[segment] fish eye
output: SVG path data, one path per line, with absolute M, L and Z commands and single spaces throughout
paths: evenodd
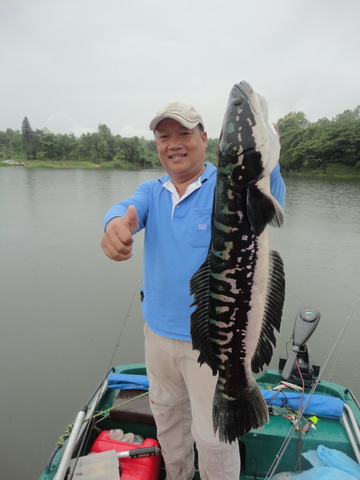
M 236 106 L 240 106 L 242 103 L 242 99 L 238 98 L 237 98 L 233 101 L 233 105 Z

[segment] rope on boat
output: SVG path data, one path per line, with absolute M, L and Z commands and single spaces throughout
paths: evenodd
M 60 448 L 63 447 L 64 444 L 66 440 L 70 435 L 74 424 L 72 423 L 73 424 L 69 424 L 65 431 L 63 435 L 61 435 L 56 443 L 56 446 Z
M 96 414 L 93 415 L 92 419 L 94 419 L 100 416 L 104 416 L 104 417 L 113 410 L 119 407 L 121 407 L 132 402 L 133 401 L 146 396 L 149 395 L 149 391 L 145 391 L 145 392 L 127 400 L 123 402 L 113 406 L 105 410 L 101 411 Z M 100 419 L 103 420 L 103 419 L 104 418 Z
M 101 416 L 104 417 L 99 420 L 101 421 L 113 410 L 117 408 L 121 407 L 132 402 L 149 394 L 149 392 L 147 391 L 143 393 L 136 396 L 116 405 L 114 405 L 107 409 L 96 413 L 91 418 L 92 421 L 93 420 Z M 59 448 L 58 449 L 63 447 L 66 441 L 70 435 L 74 424 L 72 423 L 73 424 L 69 424 L 65 431 L 63 435 L 61 435 L 55 445 Z M 84 421 L 86 421 L 90 420 L 90 419 L 88 419 Z

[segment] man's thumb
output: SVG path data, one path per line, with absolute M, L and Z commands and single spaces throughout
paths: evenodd
M 138 223 L 138 218 L 136 208 L 134 205 L 130 205 L 128 208 L 127 212 L 127 216 L 129 221 L 129 225 L 131 234 L 135 233 L 136 229 L 137 230 L 139 222 Z

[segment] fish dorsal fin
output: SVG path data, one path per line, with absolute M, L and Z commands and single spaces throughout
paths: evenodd
M 212 370 L 214 375 L 217 373 L 217 364 L 213 348 L 213 344 L 210 338 L 209 325 L 209 305 L 210 283 L 210 266 L 211 248 L 206 259 L 206 260 L 192 277 L 190 281 L 190 294 L 194 296 L 194 303 L 191 305 L 196 307 L 195 311 L 191 314 L 191 333 L 193 348 L 201 352 L 197 361 L 201 364 L 205 363 L 209 365 Z
M 274 226 L 281 227 L 284 223 L 284 213 L 279 203 L 271 196 L 266 194 L 259 189 L 256 184 L 251 184 L 247 190 L 247 213 L 248 219 L 254 232 L 257 236 L 260 235 L 268 224 Z
M 265 301 L 265 306 L 264 315 L 261 332 L 256 350 L 253 357 L 251 366 L 254 373 L 258 373 L 264 366 L 269 364 L 271 360 L 273 352 L 273 347 L 276 347 L 276 339 L 274 333 L 274 329 L 280 332 L 280 327 L 285 295 L 285 277 L 283 263 L 279 254 L 275 251 L 269 251 L 269 275 L 267 293 Z

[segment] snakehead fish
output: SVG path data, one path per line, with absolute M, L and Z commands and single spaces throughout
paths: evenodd
M 267 101 L 246 82 L 242 81 L 234 86 L 231 91 L 224 119 L 219 143 L 218 164 L 212 219 L 212 237 L 207 259 L 191 279 L 190 288 L 196 307 L 191 317 L 191 331 L 193 348 L 200 351 L 199 364 L 207 363 L 218 378 L 213 404 L 213 420 L 214 432 L 219 431 L 219 440 L 230 443 L 250 430 L 261 428 L 268 419 L 268 410 L 252 373 L 258 373 L 271 359 L 276 342 L 274 329 L 279 331 L 284 300 L 285 284 L 283 264 L 278 252 L 269 251 L 266 225 L 282 226 L 284 219 L 282 208 L 270 194 L 270 174 L 278 161 L 280 149 L 279 139 L 274 127 L 268 120 Z

